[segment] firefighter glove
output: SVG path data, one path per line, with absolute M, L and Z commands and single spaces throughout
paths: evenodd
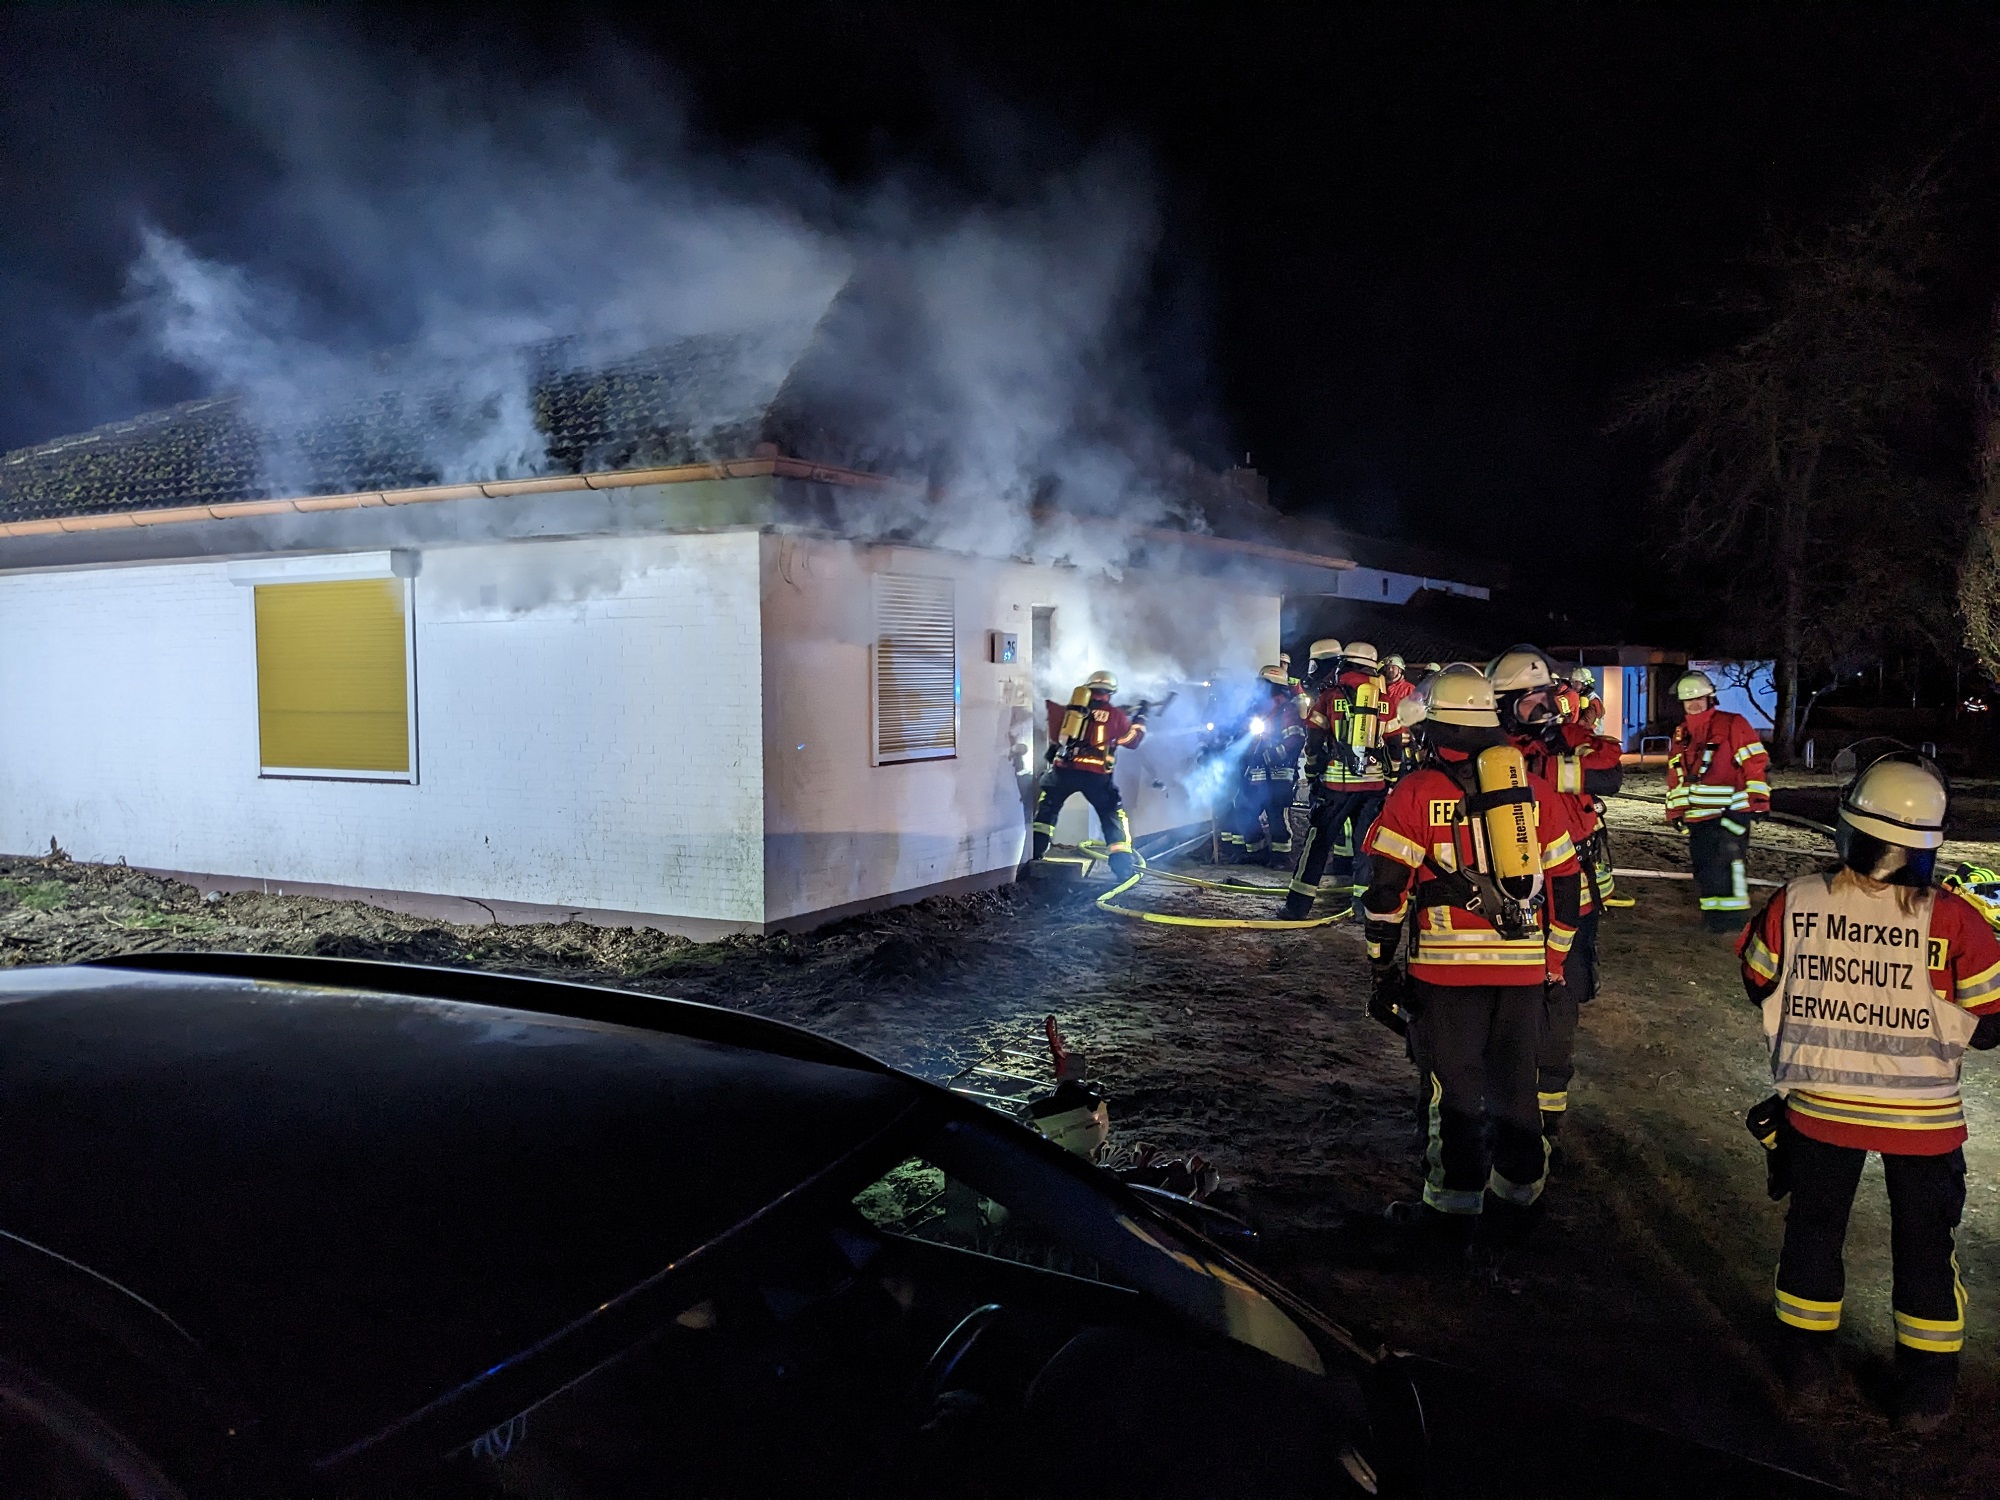
M 1790 1193 L 1791 1153 L 1788 1133 L 1784 1124 L 1785 1106 L 1782 1096 L 1774 1094 L 1756 1104 L 1746 1113 L 1745 1124 L 1764 1149 L 1767 1172 L 1767 1194 L 1772 1201 L 1778 1201 Z
M 1393 963 L 1371 964 L 1371 994 L 1367 1009 L 1370 1016 L 1399 1035 L 1407 1035 L 1410 1020 L 1414 1019 L 1413 988 L 1405 971 Z
M 1979 1017 L 1975 1031 L 1969 1041 L 1971 1047 L 1978 1050 L 1989 1050 L 2000 1044 L 2000 1012 Z

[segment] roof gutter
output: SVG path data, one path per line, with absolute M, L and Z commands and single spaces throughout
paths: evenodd
M 780 477 L 880 490 L 896 487 L 899 482 L 876 475 L 780 456 L 763 456 L 749 459 L 571 475 L 260 500 L 0 522 L 0 536 L 15 537 L 109 531 L 290 514 L 303 514 L 481 498 L 497 498 L 716 480 Z
M 776 477 L 882 491 L 906 486 L 907 481 L 780 455 L 765 454 L 750 458 L 681 465 L 458 484 L 230 502 L 0 522 L 0 537 L 32 537 L 131 530 L 236 519 L 394 507 L 478 498 L 500 498 L 587 491 L 600 491 L 693 482 Z M 1338 571 L 1356 568 L 1354 559 L 1300 551 L 1259 542 L 1160 527 L 1136 527 L 1130 534 L 1159 544 L 1253 557 L 1278 563 Z M 1097 520 L 1116 525 L 1110 518 L 1070 516 L 1070 520 Z

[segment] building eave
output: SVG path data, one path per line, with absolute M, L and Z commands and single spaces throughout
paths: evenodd
M 781 456 L 758 457 L 705 463 L 484 482 L 239 501 L 212 504 L 86 514 L 0 522 L 0 537 L 27 537 L 188 524 L 214 521 L 422 504 L 478 498 L 498 498 L 703 481 L 776 477 L 879 490 L 899 487 L 899 482 L 877 475 Z

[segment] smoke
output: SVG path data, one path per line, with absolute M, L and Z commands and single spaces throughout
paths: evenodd
M 294 24 L 221 64 L 211 86 L 267 165 L 226 251 L 202 249 L 198 225 L 142 224 L 121 310 L 137 354 L 171 360 L 210 393 L 235 393 L 258 436 L 262 487 L 277 495 L 402 482 L 448 483 L 523 477 L 605 461 L 596 454 L 551 453 L 537 394 L 553 369 L 588 370 L 704 335 L 724 336 L 720 368 L 670 395 L 695 457 L 741 457 L 744 418 L 783 397 L 801 426 L 785 445 L 802 456 L 906 475 L 921 483 L 885 494 L 841 492 L 833 522 L 848 533 L 1120 572 L 1138 525 L 1202 523 L 1165 481 L 1175 451 L 1147 395 L 1143 307 L 1161 227 L 1146 157 L 1116 142 L 1004 196 L 975 196 L 910 172 L 839 190 L 811 165 L 783 154 L 727 152 L 699 140 L 662 79 L 627 68 L 579 90 L 479 72 L 439 73 Z M 404 436 L 407 450 L 363 456 L 375 467 L 330 478 L 325 437 L 366 421 Z M 246 223 L 262 249 L 243 250 Z

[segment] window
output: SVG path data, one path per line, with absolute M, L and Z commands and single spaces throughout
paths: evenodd
M 409 582 L 398 576 L 259 584 L 254 589 L 260 765 L 264 775 L 414 782 L 412 695 L 414 683 L 409 622 Z
M 874 764 L 881 765 L 955 756 L 958 700 L 954 585 L 951 580 L 893 575 L 876 575 L 874 598 L 876 640 L 873 655 L 874 701 Z

